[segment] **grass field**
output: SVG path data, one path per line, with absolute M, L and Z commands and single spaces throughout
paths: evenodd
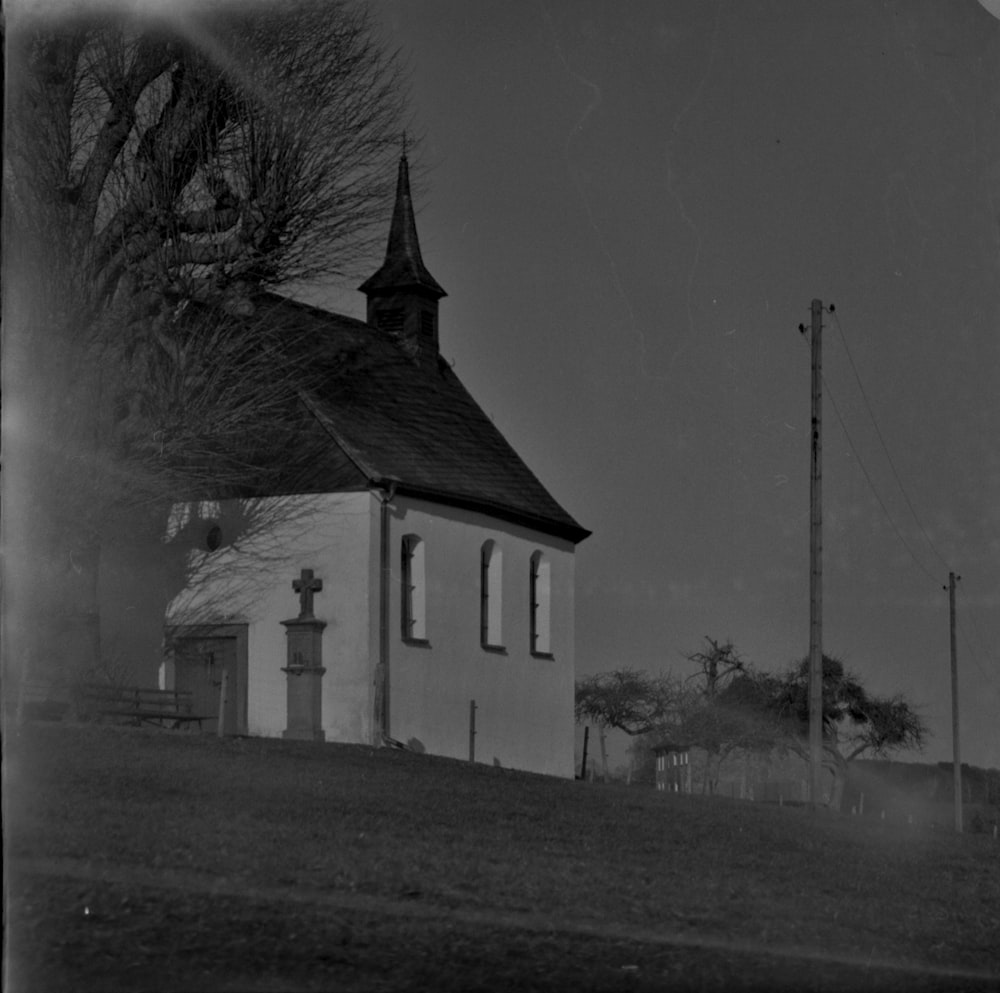
M 1000 846 L 989 836 L 966 837 L 723 799 L 666 795 L 643 789 L 567 781 L 390 750 L 81 725 L 36 724 L 6 737 L 7 989 L 14 993 L 135 990 L 977 990 L 1000 989 Z

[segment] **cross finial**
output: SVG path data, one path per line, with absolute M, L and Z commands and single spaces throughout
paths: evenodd
M 300 578 L 292 581 L 293 591 L 299 594 L 300 604 L 300 618 L 313 618 L 313 594 L 322 590 L 323 586 L 323 580 L 314 578 L 314 570 L 302 568 Z

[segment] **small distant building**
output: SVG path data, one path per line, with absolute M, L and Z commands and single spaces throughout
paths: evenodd
M 797 754 L 775 750 L 764 752 L 735 749 L 720 759 L 701 747 L 674 743 L 663 743 L 653 748 L 655 759 L 655 786 L 658 791 L 688 794 L 711 794 L 733 798 L 778 803 L 802 803 L 808 798 L 809 782 L 808 763 Z
M 677 793 L 692 793 L 691 749 L 686 745 L 659 745 L 654 748 L 655 762 L 655 788 L 659 791 Z

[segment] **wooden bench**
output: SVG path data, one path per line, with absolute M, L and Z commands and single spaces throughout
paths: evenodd
M 182 725 L 197 722 L 200 730 L 202 720 L 211 720 L 212 716 L 193 713 L 193 696 L 192 691 L 151 689 L 132 686 L 119 686 L 108 684 L 85 684 L 78 689 L 78 703 L 81 710 L 106 716 L 129 718 L 129 722 L 138 726 L 145 722 L 179 729 Z

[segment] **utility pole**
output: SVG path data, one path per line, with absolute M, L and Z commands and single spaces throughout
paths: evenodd
M 956 622 L 956 580 L 961 579 L 950 571 L 949 576 L 950 642 L 953 742 L 954 815 L 955 829 L 957 833 L 963 833 L 963 811 L 962 804 L 963 796 L 960 751 L 958 686 Z
M 820 805 L 822 797 L 822 532 L 822 357 L 821 349 L 822 303 L 818 298 L 811 302 L 811 465 L 810 488 L 810 641 L 809 664 L 809 736 L 811 803 L 814 809 Z

